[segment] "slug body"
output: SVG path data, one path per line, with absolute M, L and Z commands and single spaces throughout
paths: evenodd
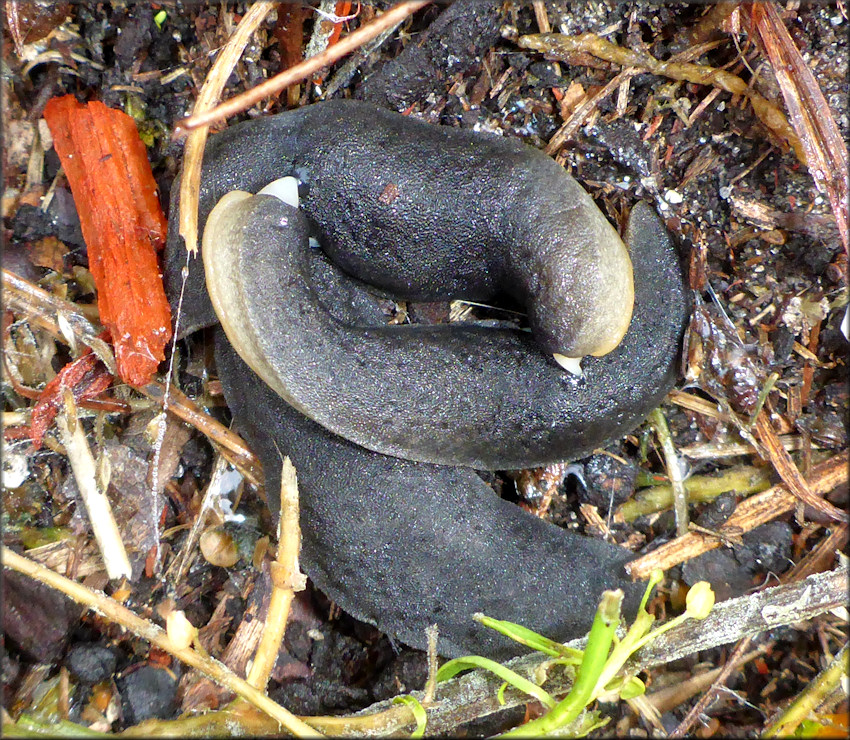
M 507 292 L 528 309 L 531 328 L 543 351 L 574 358 L 607 353 L 619 343 L 628 327 L 633 299 L 631 264 L 622 241 L 583 189 L 554 160 L 528 146 L 495 136 L 431 125 L 357 101 L 331 101 L 236 126 L 213 138 L 205 160 L 226 151 L 228 162 L 211 173 L 200 208 L 206 214 L 228 191 L 239 189 L 254 193 L 272 180 L 291 174 L 303 182 L 301 206 L 325 252 L 348 273 L 403 299 L 436 300 L 451 298 L 486 300 Z
M 643 306 L 652 299 L 651 310 L 636 315 L 623 343 L 605 357 L 587 359 L 583 378 L 575 378 L 547 360 L 529 333 L 471 326 L 403 326 L 363 327 L 336 320 L 320 302 L 308 276 L 309 225 L 303 213 L 273 197 L 235 192 L 226 195 L 210 215 L 202 247 L 209 289 L 228 338 L 253 370 L 291 405 L 331 431 L 373 451 L 420 461 L 495 470 L 531 467 L 580 456 L 634 427 L 663 398 L 671 378 L 670 358 L 681 328 L 671 320 L 665 296 L 654 291 L 660 277 L 675 278 L 679 266 L 674 261 L 638 288 Z
M 502 469 L 573 459 L 636 425 L 672 388 L 687 310 L 678 257 L 662 225 L 647 206 L 634 207 L 627 236 L 634 275 L 634 313 L 623 342 L 604 356 L 587 358 L 584 378 L 569 377 L 540 350 L 540 334 L 469 326 L 387 327 L 361 283 L 346 273 L 409 296 L 463 295 L 479 298 L 504 290 L 503 276 L 527 263 L 540 283 L 554 268 L 537 246 L 524 241 L 537 238 L 521 211 L 546 211 L 532 176 L 539 153 L 522 146 L 466 133 L 460 138 L 433 137 L 418 124 L 410 147 L 419 153 L 414 170 L 381 177 L 381 159 L 338 154 L 339 140 L 356 150 L 361 136 L 366 149 L 398 135 L 396 117 L 364 104 L 341 101 L 242 124 L 212 138 L 205 153 L 200 215 L 202 226 L 218 201 L 232 190 L 224 210 L 210 219 L 203 249 L 208 264 L 219 262 L 206 252 L 221 249 L 216 294 L 227 331 L 250 364 L 293 405 L 259 381 L 219 331 L 215 344 L 219 373 L 235 420 L 263 462 L 270 500 L 279 488 L 280 454 L 291 456 L 299 475 L 304 568 L 318 586 L 346 610 L 414 646 L 424 647 L 424 627 L 437 623 L 442 655 L 475 652 L 501 658 L 518 651 L 517 646 L 471 621 L 474 612 L 519 622 L 556 639 L 569 639 L 588 629 L 602 588 L 623 588 L 632 607 L 642 589 L 628 581 L 622 566 L 629 554 L 620 548 L 565 532 L 497 498 L 470 467 Z M 440 218 L 426 218 L 428 230 L 412 242 L 407 225 L 418 205 L 413 200 L 395 222 L 391 206 L 418 186 L 419 209 L 431 213 L 433 200 L 446 202 L 444 174 L 453 161 L 458 188 Z M 183 319 L 189 330 L 216 322 L 197 260 L 191 267 Z M 490 148 L 487 175 L 495 189 L 510 194 L 503 203 L 481 204 L 466 157 L 474 141 Z M 172 201 L 166 276 L 167 291 L 176 304 L 184 258 L 175 227 L 179 205 Z M 269 196 L 250 196 L 269 182 L 292 173 L 304 183 L 300 212 Z M 586 225 L 583 205 L 574 211 L 574 233 L 598 232 L 602 215 L 595 212 Z M 375 182 L 374 196 L 391 202 L 379 217 L 356 183 Z M 511 266 L 478 245 L 492 241 L 511 244 Z M 484 235 L 470 231 L 465 216 L 489 210 Z M 306 244 L 315 235 L 343 272 Z M 523 152 L 529 159 L 526 180 L 516 183 Z M 584 252 L 579 248 L 571 267 L 580 272 Z M 443 282 L 449 274 L 462 277 L 461 284 Z M 444 177 L 427 181 L 437 167 Z M 598 261 L 590 251 L 591 272 Z

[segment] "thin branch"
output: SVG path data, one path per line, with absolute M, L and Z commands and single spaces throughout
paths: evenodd
M 82 423 L 77 416 L 75 404 L 70 390 L 65 390 L 65 407 L 56 420 L 62 443 L 65 448 L 79 491 L 85 505 L 91 527 L 94 534 L 109 578 L 131 577 L 132 570 L 122 538 L 105 491 L 101 491 L 97 481 L 96 466 L 84 432 Z
M 3 565 L 56 589 L 78 603 L 95 611 L 172 655 L 247 700 L 297 737 L 322 737 L 318 731 L 273 701 L 267 696 L 237 676 L 217 660 L 203 656 L 193 648 L 179 648 L 174 645 L 163 629 L 136 614 L 105 594 L 88 588 L 37 564 L 2 545 L 0 549 Z
M 178 122 L 175 128 L 175 137 L 182 133 L 223 120 L 251 107 L 265 98 L 277 94 L 290 85 L 300 82 L 310 77 L 323 68 L 330 65 L 420 9 L 429 4 L 430 0 L 405 0 L 339 41 L 324 52 L 282 72 L 263 83 L 228 100 L 215 108 L 200 115 L 193 115 Z
M 677 535 L 682 536 L 688 532 L 688 496 L 684 486 L 681 465 L 665 418 L 660 408 L 656 408 L 649 414 L 649 421 L 660 443 L 672 491 Z
M 714 500 L 721 494 L 728 491 L 734 491 L 743 496 L 759 493 L 770 487 L 770 471 L 752 466 L 744 466 L 729 469 L 718 475 L 693 475 L 683 482 L 689 503 L 706 503 Z M 620 506 L 613 517 L 616 523 L 635 521 L 638 517 L 669 509 L 673 502 L 673 490 L 668 483 L 641 489 L 630 499 Z
M 206 78 L 194 107 L 194 116 L 208 111 L 219 100 L 227 80 L 253 34 L 278 3 L 261 0 L 251 6 L 217 58 Z M 203 155 L 209 127 L 203 125 L 190 134 L 185 142 L 183 168 L 180 184 L 179 234 L 184 238 L 187 250 L 193 255 L 197 254 L 198 203 Z
M 766 412 L 762 410 L 757 415 L 755 426 L 760 442 L 764 445 L 773 466 L 791 492 L 807 505 L 833 519 L 842 522 L 848 522 L 848 516 L 847 512 L 834 506 L 822 498 L 816 495 L 802 475 L 791 457 L 781 444 Z
M 533 49 L 563 59 L 577 52 L 585 52 L 604 60 L 627 67 L 633 67 L 637 71 L 644 69 L 656 75 L 698 84 L 712 85 L 732 93 L 745 96 L 750 102 L 756 115 L 767 128 L 781 140 L 787 141 L 801 162 L 806 163 L 806 154 L 799 139 L 780 109 L 747 85 L 743 79 L 724 70 L 692 63 L 659 60 L 646 53 L 618 46 L 592 33 L 585 33 L 572 36 L 554 33 L 526 35 L 518 39 L 519 48 Z
M 261 640 L 247 679 L 248 683 L 260 690 L 265 690 L 269 676 L 277 660 L 286 626 L 291 603 L 296 591 L 304 590 L 307 578 L 300 572 L 299 559 L 301 536 L 299 522 L 299 504 L 296 472 L 289 457 L 285 457 L 281 470 L 280 513 L 277 560 L 272 565 L 272 592 Z
M 237 434 L 207 414 L 194 402 L 173 386 L 168 391 L 167 411 L 194 427 L 208 438 L 217 448 L 225 459 L 237 468 L 252 485 L 262 485 L 263 477 L 260 463 L 248 446 Z M 150 399 L 164 406 L 166 398 L 165 386 L 157 381 L 136 389 Z
M 744 637 L 736 646 L 724 665 L 721 669 L 709 688 L 691 708 L 683 719 L 669 736 L 669 738 L 679 738 L 688 733 L 693 725 L 713 700 L 717 691 L 727 682 L 733 671 L 739 667 L 740 662 L 751 642 L 752 637 Z
M 779 484 L 760 494 L 751 497 L 741 502 L 733 513 L 719 530 L 719 534 L 739 535 L 784 514 L 795 510 L 800 500 L 783 484 Z M 625 566 L 634 579 L 646 579 L 655 568 L 666 570 L 698 555 L 721 546 L 721 539 L 691 532 L 668 543 Z M 838 454 L 813 469 L 809 486 L 816 495 L 825 495 L 848 480 L 848 459 L 846 454 Z

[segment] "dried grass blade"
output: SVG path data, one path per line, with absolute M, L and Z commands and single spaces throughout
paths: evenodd
M 827 193 L 846 252 L 850 252 L 850 225 L 848 221 L 848 183 L 850 179 L 846 146 L 836 122 L 815 78 L 792 39 L 773 2 L 750 4 L 750 19 L 757 32 L 754 36 L 759 39 L 770 62 L 788 109 L 791 124 L 800 139 L 806 155 L 807 165 L 819 191 Z

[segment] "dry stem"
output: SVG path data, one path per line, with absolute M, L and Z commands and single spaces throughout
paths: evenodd
M 3 565 L 56 589 L 80 604 L 92 609 L 203 673 L 213 680 L 242 697 L 274 719 L 281 726 L 297 737 L 321 737 L 320 733 L 233 673 L 219 661 L 200 655 L 194 648 L 177 648 L 160 627 L 142 618 L 113 599 L 102 593 L 88 588 L 41 566 L 3 546 L 0 550 Z
M 784 514 L 795 510 L 799 500 L 782 483 L 760 494 L 751 497 L 740 503 L 726 522 L 719 530 L 720 534 L 739 535 Z M 722 545 L 721 539 L 694 533 L 688 533 L 631 562 L 626 568 L 634 579 L 647 579 L 654 568 L 665 570 Z M 809 486 L 816 495 L 825 495 L 848 480 L 848 456 L 838 454 L 813 469 Z
M 247 679 L 248 683 L 260 690 L 265 690 L 269 677 L 278 657 L 294 593 L 306 588 L 306 577 L 300 572 L 299 557 L 301 539 L 299 523 L 299 508 L 296 472 L 290 458 L 286 457 L 282 465 L 280 498 L 281 502 L 277 561 L 272 564 L 272 592 L 261 641 Z
M 100 490 L 97 482 L 96 465 L 84 433 L 82 422 L 78 419 L 74 402 L 70 390 L 65 390 L 65 409 L 58 415 L 56 420 L 62 443 L 65 448 L 79 490 L 109 578 L 131 577 L 132 570 L 122 538 L 105 491 Z
M 229 76 L 254 32 L 277 4 L 268 0 L 258 0 L 249 9 L 217 58 L 206 78 L 194 108 L 195 116 L 210 109 L 219 99 Z M 198 203 L 203 155 L 209 127 L 203 126 L 190 133 L 185 143 L 183 169 L 180 185 L 179 233 L 184 238 L 187 251 L 193 255 L 197 255 L 198 217 Z
M 681 465 L 665 418 L 660 408 L 656 408 L 649 414 L 649 420 L 661 445 L 666 468 L 672 491 L 677 535 L 682 536 L 688 532 L 688 496 L 684 486 Z
M 176 126 L 175 135 L 179 135 L 182 130 L 191 130 L 217 122 L 249 108 L 263 99 L 277 94 L 290 85 L 301 82 L 377 36 L 386 29 L 391 27 L 428 4 L 431 0 L 407 0 L 396 5 L 372 21 L 343 38 L 320 54 L 282 72 L 254 88 L 232 98 L 213 109 L 202 114 L 196 114 L 181 121 Z
M 806 164 L 806 154 L 799 139 L 780 109 L 751 88 L 739 77 L 724 70 L 698 64 L 682 62 L 667 62 L 656 59 L 648 54 L 621 47 L 591 33 L 585 33 L 574 36 L 553 33 L 521 36 L 518 42 L 519 46 L 561 56 L 578 52 L 584 52 L 616 64 L 646 70 L 653 74 L 698 84 L 712 85 L 737 95 L 743 95 L 749 100 L 755 113 L 765 126 L 779 138 L 789 143 L 800 162 Z

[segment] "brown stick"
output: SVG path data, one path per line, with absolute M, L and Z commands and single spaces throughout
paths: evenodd
M 680 738 L 686 734 L 697 720 L 699 716 L 709 705 L 713 700 L 716 693 L 728 680 L 733 670 L 737 668 L 752 640 L 752 636 L 747 636 L 738 643 L 718 675 L 709 688 L 688 712 L 680 724 L 670 733 L 669 738 Z
M 761 411 L 758 415 L 755 426 L 758 436 L 768 453 L 771 462 L 785 484 L 791 492 L 807 505 L 837 521 L 848 523 L 848 512 L 839 509 L 815 494 L 780 441 L 765 411 Z
M 431 0 L 407 0 L 393 7 L 369 23 L 350 34 L 320 54 L 284 71 L 255 87 L 226 101 L 215 108 L 202 114 L 190 116 L 178 122 L 175 127 L 175 138 L 188 131 L 217 122 L 243 111 L 267 97 L 277 94 L 287 87 L 310 77 L 323 68 L 333 63 L 428 4 Z
M 258 2 L 249 9 L 230 38 L 208 74 L 195 104 L 194 115 L 202 114 L 212 108 L 218 100 L 229 76 L 254 32 L 277 3 Z M 205 126 L 191 133 L 185 143 L 183 171 L 180 182 L 180 196 L 179 233 L 184 238 L 187 250 L 193 255 L 197 254 L 198 203 L 201 175 L 201 167 L 208 130 Z
M 758 495 L 749 498 L 739 504 L 735 511 L 719 531 L 720 535 L 749 531 L 788 512 L 794 511 L 800 500 L 783 484 L 779 484 Z M 646 579 L 656 567 L 665 570 L 705 552 L 720 547 L 722 539 L 691 532 L 628 564 L 626 569 L 634 579 Z M 809 486 L 816 495 L 824 495 L 848 480 L 848 459 L 846 454 L 839 454 L 813 469 Z
M 242 439 L 234 432 L 201 410 L 201 408 L 179 390 L 172 386 L 168 391 L 167 410 L 185 422 L 202 432 L 212 443 L 216 445 L 225 459 L 233 465 L 254 485 L 262 485 L 263 481 L 262 469 L 257 458 Z M 157 381 L 136 389 L 155 402 L 165 406 L 165 386 Z

